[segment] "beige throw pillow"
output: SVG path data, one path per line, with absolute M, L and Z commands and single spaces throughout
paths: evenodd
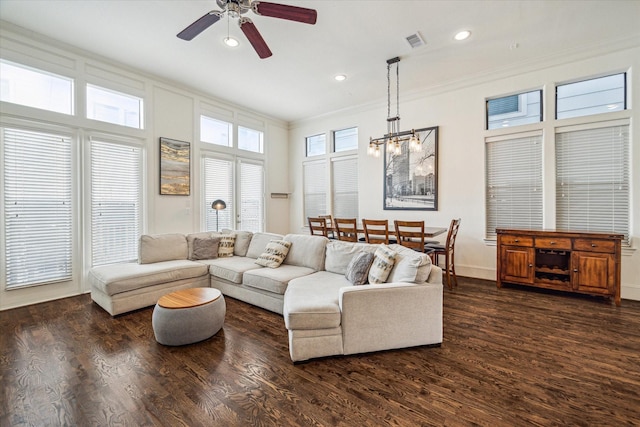
M 258 257 L 255 263 L 262 266 L 272 268 L 276 268 L 280 266 L 286 257 L 292 244 L 291 242 L 282 240 L 272 240 L 267 245 L 264 252 Z
M 384 244 L 381 244 L 376 250 L 374 254 L 374 260 L 369 270 L 368 279 L 370 284 L 376 284 L 385 283 L 394 265 L 396 253 Z
M 197 237 L 193 239 L 193 249 L 192 253 L 191 260 L 199 260 L 216 259 L 218 256 L 219 244 L 221 240 L 221 237 L 209 238 L 197 238 Z

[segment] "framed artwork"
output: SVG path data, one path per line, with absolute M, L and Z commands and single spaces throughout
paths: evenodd
M 160 195 L 173 195 L 190 196 L 190 143 L 162 137 L 160 139 Z
M 408 139 L 400 143 L 401 149 L 398 155 L 385 144 L 384 155 L 384 210 L 437 210 L 438 188 L 438 126 L 415 130 L 419 137 L 419 144 L 417 150 L 410 150 Z

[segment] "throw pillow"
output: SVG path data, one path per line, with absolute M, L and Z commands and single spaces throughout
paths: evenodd
M 354 256 L 347 267 L 347 270 L 345 274 L 346 279 L 354 285 L 357 286 L 366 284 L 368 280 L 368 276 L 370 268 L 374 259 L 374 254 L 367 252 L 360 252 Z
M 255 263 L 262 266 L 272 268 L 276 268 L 280 266 L 286 257 L 292 244 L 291 242 L 282 240 L 272 240 L 267 245 L 264 252 L 258 257 Z
M 376 250 L 374 254 L 374 259 L 368 275 L 369 283 L 376 284 L 385 283 L 394 265 L 396 253 L 384 244 L 381 244 Z
M 227 235 L 221 235 L 220 238 L 221 238 L 218 249 L 218 257 L 234 257 L 234 248 L 236 236 L 233 234 L 229 234 Z
M 219 236 L 214 238 L 193 238 L 193 250 L 191 260 L 199 260 L 214 259 L 218 257 L 219 246 L 221 239 Z

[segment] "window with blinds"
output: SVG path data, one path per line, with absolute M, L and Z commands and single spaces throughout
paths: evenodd
M 624 234 L 626 243 L 629 244 L 630 227 L 629 218 L 630 214 L 629 133 L 629 124 L 578 130 L 558 130 L 556 137 L 556 228 L 560 230 L 576 230 Z
M 239 161 L 240 177 L 240 222 L 239 229 L 255 232 L 262 232 L 264 220 L 264 170 L 262 164 L 252 163 L 241 160 Z
M 332 159 L 332 196 L 333 216 L 339 218 L 359 218 L 358 201 L 358 162 L 357 157 L 340 157 Z
M 303 163 L 304 197 L 304 213 L 305 219 L 308 217 L 316 217 L 327 214 L 327 173 L 326 160 L 321 161 L 307 162 Z
M 4 220 L 6 280 L 6 288 L 11 289 L 71 280 L 73 268 L 72 263 L 73 253 L 72 158 L 71 140 L 70 136 L 49 133 L 3 128 L 2 133 L 4 148 L 3 172 L 5 216 Z
M 205 227 L 207 231 L 216 231 L 225 228 L 233 229 L 235 224 L 232 221 L 234 208 L 233 185 L 233 173 L 234 169 L 232 160 L 223 159 L 211 157 L 204 157 L 203 162 L 203 182 L 204 203 L 203 207 L 204 211 Z M 211 208 L 212 203 L 219 199 L 223 200 L 226 204 L 226 208 L 222 210 L 217 211 Z
M 138 254 L 138 240 L 141 233 L 142 169 L 142 151 L 141 147 L 91 139 L 91 244 L 92 266 L 137 260 Z
M 511 135 L 506 137 L 486 139 L 486 237 L 490 239 L 496 239 L 496 228 L 542 228 L 543 217 L 542 194 L 542 132 L 537 132 L 529 134 Z

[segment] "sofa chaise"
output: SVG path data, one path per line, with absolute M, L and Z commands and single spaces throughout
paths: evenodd
M 283 315 L 288 334 L 291 359 L 296 362 L 319 357 L 366 352 L 422 345 L 439 345 L 442 341 L 442 269 L 430 263 L 429 257 L 398 245 L 384 245 L 331 241 L 325 237 L 296 234 L 253 233 L 244 231 L 224 230 L 220 233 L 141 235 L 138 262 L 116 264 L 91 268 L 89 275 L 92 300 L 113 316 L 155 304 L 162 295 L 180 289 L 211 286 L 218 289 L 225 295 Z M 369 276 L 357 278 L 361 282 L 367 282 L 375 268 L 386 276 L 384 281 L 374 284 L 353 283 L 353 261 L 370 262 Z M 200 249 L 208 240 L 221 245 L 219 251 L 203 259 Z M 273 244 L 286 249 L 284 254 L 276 252 L 274 265 Z M 385 256 L 388 263 L 378 263 Z

